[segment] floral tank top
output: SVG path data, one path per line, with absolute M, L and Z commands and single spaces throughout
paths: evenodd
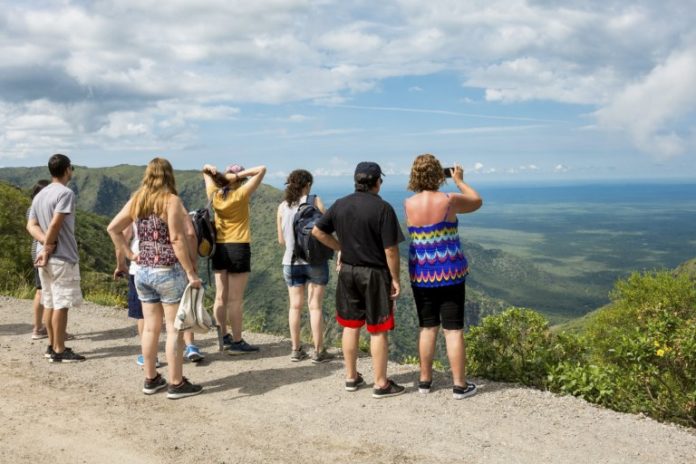
M 172 266 L 178 262 L 172 245 L 170 239 L 168 225 L 158 216 L 153 214 L 145 218 L 137 219 L 136 223 L 137 227 L 137 235 L 139 238 L 139 255 L 137 261 L 138 266 L 155 267 Z
M 408 226 L 411 242 L 409 248 L 409 273 L 411 285 L 416 287 L 433 288 L 454 285 L 465 281 L 468 270 L 468 262 L 461 249 L 458 227 L 458 220 L 451 222 L 444 220 L 440 222 L 424 226 Z M 446 218 L 449 211 L 449 207 L 444 217 Z

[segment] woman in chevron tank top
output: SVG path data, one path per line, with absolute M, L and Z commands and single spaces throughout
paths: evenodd
M 404 202 L 411 243 L 409 249 L 409 275 L 417 309 L 420 329 L 418 344 L 420 360 L 419 392 L 426 394 L 430 392 L 432 384 L 432 366 L 439 326 L 443 328 L 453 379 L 453 397 L 458 400 L 475 394 L 476 386 L 466 380 L 466 354 L 463 336 L 464 320 L 465 280 L 468 273 L 468 264 L 460 244 L 457 214 L 474 212 L 482 206 L 482 200 L 478 193 L 463 181 L 463 168 L 459 165 L 447 169 L 460 193 L 443 193 L 438 190 L 445 183 L 446 173 L 435 156 L 427 153 L 416 157 L 411 169 L 408 189 L 416 193 Z

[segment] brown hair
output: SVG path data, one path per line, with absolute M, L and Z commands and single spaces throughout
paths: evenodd
M 290 207 L 291 206 L 298 202 L 302 195 L 302 191 L 307 185 L 311 185 L 313 182 L 313 175 L 308 171 L 303 169 L 299 169 L 291 172 L 288 176 L 284 193 L 284 199 Z
M 445 181 L 444 171 L 440 163 L 434 155 L 425 153 L 417 156 L 413 163 L 410 174 L 409 182 L 407 188 L 412 191 L 416 192 L 427 191 L 437 191 L 441 185 L 443 185 Z
M 202 172 L 207 175 L 212 179 L 216 186 L 216 187 L 221 188 L 226 187 L 230 185 L 230 181 L 225 177 L 225 173 L 217 171 L 213 175 L 212 171 L 206 169 Z
M 168 160 L 158 157 L 151 160 L 146 168 L 144 176 L 139 189 L 133 194 L 130 210 L 130 215 L 133 220 L 140 218 L 145 218 L 153 214 L 163 216 L 167 210 L 167 204 L 170 194 L 177 195 L 175 179 L 173 169 Z

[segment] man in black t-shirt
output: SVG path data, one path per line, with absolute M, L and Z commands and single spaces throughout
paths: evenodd
M 393 208 L 378 195 L 382 182 L 382 172 L 378 164 L 371 162 L 362 162 L 357 165 L 354 176 L 355 192 L 336 201 L 316 224 L 312 233 L 321 242 L 339 252 L 340 268 L 336 292 L 336 320 L 343 328 L 342 346 L 346 367 L 345 390 L 355 391 L 365 382 L 357 369 L 357 355 L 361 326 L 366 325 L 371 337 L 370 342 L 374 373 L 373 397 L 378 398 L 393 396 L 403 393 L 404 388 L 387 378 L 388 342 L 387 331 L 394 329 L 394 301 L 400 294 L 398 243 L 405 240 Z M 334 231 L 339 239 L 333 236 Z

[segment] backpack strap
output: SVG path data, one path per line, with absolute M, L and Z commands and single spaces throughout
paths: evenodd
M 312 206 L 316 206 L 315 204 L 317 195 L 313 194 L 311 195 L 307 195 L 307 197 L 305 203 L 306 203 Z

